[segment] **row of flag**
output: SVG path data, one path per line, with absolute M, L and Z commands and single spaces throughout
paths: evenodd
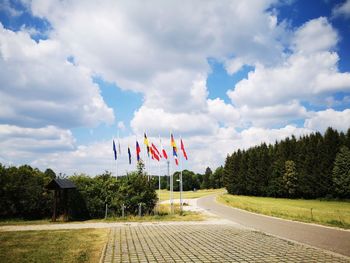
M 146 133 L 144 133 L 144 145 L 146 146 L 146 150 L 148 157 L 152 158 L 153 160 L 160 161 L 162 157 L 163 158 L 167 160 L 168 156 L 164 148 L 163 148 L 161 140 L 160 141 L 160 150 L 158 150 L 157 146 L 153 143 L 150 142 L 147 137 Z M 175 140 L 173 134 L 171 134 L 170 141 L 173 152 L 173 156 L 175 161 L 175 164 L 178 165 L 179 164 L 178 157 L 178 151 Z M 120 156 L 121 152 L 121 150 L 120 143 L 118 138 L 118 152 L 114 138 L 113 141 L 113 145 L 114 159 L 117 160 L 118 158 L 118 153 Z M 137 140 L 136 141 L 136 155 L 137 161 L 141 160 L 140 156 L 141 150 L 140 146 Z M 181 137 L 180 142 L 180 148 L 182 151 L 183 155 L 186 160 L 188 160 L 187 154 L 185 149 L 184 144 Z M 128 148 L 128 154 L 129 164 L 131 164 L 132 158 L 130 147 L 129 145 Z

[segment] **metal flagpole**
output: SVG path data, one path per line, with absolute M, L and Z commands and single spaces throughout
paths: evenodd
M 174 211 L 173 206 L 173 177 L 174 176 L 170 175 L 170 170 L 169 165 L 170 167 L 170 162 L 168 159 L 167 164 L 168 171 L 168 175 L 170 178 L 170 197 L 171 211 L 172 215 Z
M 183 209 L 182 194 L 183 188 L 182 173 L 183 168 L 182 163 L 181 155 L 180 153 L 179 159 L 181 167 L 179 168 L 181 169 L 180 174 L 180 212 L 182 215 Z
M 115 168 L 116 172 L 115 170 L 116 178 L 117 180 L 118 178 L 118 157 L 117 146 L 115 146 L 115 152 L 116 150 L 115 157 L 116 157 L 115 162 L 116 162 L 115 164 Z
M 116 149 L 118 154 L 117 155 L 116 165 L 116 169 L 117 179 L 118 177 L 118 159 L 120 158 L 120 154 L 119 147 L 120 149 L 119 144 L 120 146 L 119 139 L 119 130 L 117 133 L 117 140 L 118 146 L 117 144 L 117 149 Z
M 158 208 L 158 212 L 159 214 L 160 201 L 161 201 L 160 197 L 161 191 L 160 193 L 161 189 L 161 185 L 160 181 L 161 177 L 161 162 L 160 159 L 158 163 L 159 169 L 159 183 L 158 181 L 159 191 L 158 201 L 159 205 Z M 161 146 L 160 134 L 159 137 L 160 144 Z M 161 154 L 160 157 L 161 159 Z M 161 152 L 161 149 L 160 150 Z

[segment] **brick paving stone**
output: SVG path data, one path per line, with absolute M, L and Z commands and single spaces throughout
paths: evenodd
M 349 258 L 339 256 L 325 251 L 284 240 L 264 234 L 264 233 L 236 228 L 232 225 L 218 224 L 216 225 L 199 223 L 197 224 L 187 224 L 181 225 L 177 224 L 147 225 L 131 225 L 119 226 L 111 229 L 103 260 L 104 263 L 127 262 L 346 262 L 350 262 Z

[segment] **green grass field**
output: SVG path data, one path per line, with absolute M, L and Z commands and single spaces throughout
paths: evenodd
M 219 189 L 209 189 L 193 191 L 183 191 L 183 199 L 192 199 L 201 197 L 213 194 L 220 194 L 225 192 L 226 190 L 223 188 Z M 160 193 L 160 200 L 162 201 L 171 199 L 170 198 L 170 191 L 166 190 L 161 190 Z M 173 194 L 173 198 L 176 199 L 180 199 L 180 192 L 174 192 Z M 157 193 L 159 196 L 159 192 L 157 189 Z
M 29 231 L 7 232 L 0 232 L 0 261 L 5 263 L 8 262 L 15 263 L 34 262 L 38 263 L 43 262 L 98 262 L 104 245 L 107 239 L 108 231 L 107 229 L 85 229 L 81 230 L 66 230 L 44 231 Z
M 282 218 L 305 222 L 309 222 L 314 223 L 331 226 L 342 227 L 340 228 L 350 229 L 350 202 L 342 201 L 330 201 L 310 200 L 292 199 L 272 198 L 262 197 L 240 196 L 224 194 L 217 197 L 217 201 L 227 205 L 249 211 L 263 214 Z

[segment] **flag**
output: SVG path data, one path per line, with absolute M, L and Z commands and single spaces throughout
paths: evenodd
M 167 154 L 162 145 L 162 144 L 160 139 L 161 149 L 162 155 L 165 159 L 169 159 L 168 158 Z
M 141 151 L 138 141 L 136 141 L 136 149 L 137 161 L 140 161 L 140 153 Z
M 152 143 L 151 144 L 151 149 L 154 159 L 157 159 L 155 160 L 159 161 L 161 157 L 161 155 L 159 151 L 156 146 Z
M 171 145 L 173 148 L 173 154 L 175 161 L 176 165 L 178 165 L 177 151 L 177 147 L 174 139 L 173 134 L 171 134 Z
M 131 153 L 129 145 L 128 148 L 128 154 L 129 160 L 129 164 L 131 164 Z
M 114 159 L 117 160 L 117 153 L 114 139 L 113 141 L 113 147 L 114 155 Z
M 121 154 L 121 147 L 120 142 L 118 137 L 118 152 L 120 156 Z
M 152 160 L 154 160 L 154 153 L 152 148 L 150 146 L 150 151 Z
M 181 145 L 181 149 L 183 153 L 184 158 L 187 160 L 188 160 L 187 153 L 186 153 L 182 139 L 180 139 Z
M 149 143 L 146 133 L 144 133 L 144 144 L 146 145 L 147 151 L 148 156 L 149 156 L 150 150 Z

